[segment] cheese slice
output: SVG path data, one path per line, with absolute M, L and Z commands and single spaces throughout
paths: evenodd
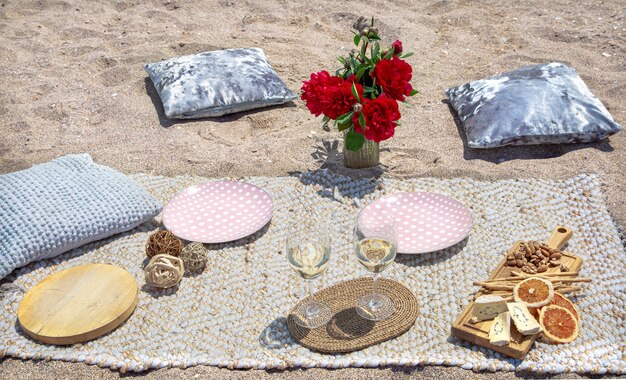
M 498 315 L 507 311 L 507 306 L 506 302 L 502 297 L 495 295 L 484 295 L 479 297 L 475 300 L 473 309 L 472 314 L 472 320 L 475 322 L 493 319 L 498 316 Z
M 519 332 L 523 335 L 532 335 L 541 331 L 542 329 L 540 325 L 534 317 L 530 313 L 527 307 L 524 303 L 508 303 L 507 306 L 515 326 Z
M 490 329 L 489 334 L 489 339 L 491 344 L 499 346 L 504 346 L 509 344 L 510 340 L 510 312 L 504 312 L 496 317 L 493 322 Z

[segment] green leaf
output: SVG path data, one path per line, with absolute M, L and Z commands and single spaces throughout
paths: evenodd
M 380 46 L 377 42 L 373 44 L 372 58 L 377 57 L 379 56 L 380 50 Z
M 366 140 L 364 135 L 351 130 L 346 135 L 345 142 L 345 146 L 347 150 L 353 151 L 357 151 L 362 147 Z
M 339 131 L 343 131 L 349 128 L 353 125 L 351 121 L 350 122 L 339 124 L 339 123 L 337 124 L 338 128 Z
M 344 114 L 340 116 L 336 119 L 337 124 L 344 124 L 350 122 L 354 113 L 355 112 L 351 111 L 349 112 Z
M 357 61 L 351 56 L 349 61 L 350 63 L 352 73 L 353 72 L 355 72 L 358 65 Z
M 407 53 L 401 56 L 402 59 L 407 58 L 413 55 L 415 53 L 411 52 L 409 53 Z
M 375 22 L 374 17 L 375 16 L 372 16 L 371 21 L 371 27 L 375 26 L 374 25 L 374 20 Z
M 331 118 L 327 116 L 324 116 L 323 118 L 323 122 L 325 123 L 331 120 Z
M 393 49 L 391 49 L 388 51 L 387 52 L 383 58 L 384 59 L 391 59 L 393 56 Z
M 419 94 L 419 91 L 412 89 L 409 95 L 409 96 L 413 96 L 417 94 L 418 92 Z
M 364 73 L 368 68 L 368 66 L 364 65 L 357 70 L 356 74 L 357 80 L 360 80 Z
M 367 127 L 366 126 L 365 118 L 364 117 L 363 112 L 360 112 L 359 115 L 359 123 L 361 127 L 361 129 L 366 130 Z
M 359 98 L 358 92 L 356 86 L 356 85 L 353 81 L 352 84 L 352 93 L 356 100 L 359 101 L 360 101 L 360 96 Z
M 338 58 L 339 62 L 343 64 L 344 66 L 346 62 L 346 61 L 345 57 L 341 56 L 339 57 Z
M 359 45 L 361 38 L 359 34 L 355 34 L 354 39 L 354 43 L 357 47 Z

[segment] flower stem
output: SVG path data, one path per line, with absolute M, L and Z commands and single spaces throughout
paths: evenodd
M 367 52 L 368 43 L 367 41 L 362 45 L 360 57 L 360 61 L 363 62 L 365 61 L 366 52 Z

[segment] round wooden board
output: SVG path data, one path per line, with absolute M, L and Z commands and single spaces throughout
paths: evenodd
M 117 327 L 131 315 L 137 304 L 139 291 L 136 281 L 132 275 L 124 269 L 109 264 L 88 264 L 70 268 L 48 276 L 27 292 L 18 307 L 18 321 L 25 333 L 35 339 L 44 343 L 59 345 L 67 345 L 87 341 L 108 333 Z

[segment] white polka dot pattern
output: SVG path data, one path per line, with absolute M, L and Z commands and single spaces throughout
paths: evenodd
M 269 222 L 273 213 L 273 203 L 270 195 L 260 188 L 247 183 L 231 181 L 207 182 L 206 183 L 188 188 L 178 194 L 166 206 L 163 213 L 163 222 L 166 228 L 178 237 L 186 240 L 204 243 L 219 243 L 237 240 L 252 234 L 260 229 Z
M 385 214 L 393 215 L 395 220 L 398 248 L 398 253 L 413 254 L 431 252 L 447 248 L 463 240 L 470 232 L 473 220 L 469 209 L 456 200 L 440 194 L 424 192 L 406 192 L 384 197 L 373 202 L 362 211 L 358 221 L 360 226 L 365 229 L 376 229 L 378 223 L 383 222 Z

